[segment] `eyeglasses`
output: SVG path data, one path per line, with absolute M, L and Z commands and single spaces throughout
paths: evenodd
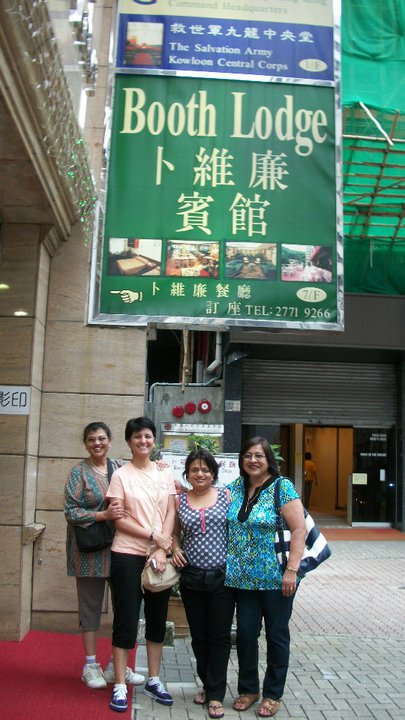
M 262 460 L 266 458 L 266 455 L 262 453 L 246 453 L 243 457 L 244 460 L 250 460 L 254 459 L 258 460 Z
M 87 438 L 86 442 L 90 444 L 94 444 L 98 442 L 102 443 L 108 440 L 108 437 L 106 436 L 97 436 L 99 437 L 95 437 Z

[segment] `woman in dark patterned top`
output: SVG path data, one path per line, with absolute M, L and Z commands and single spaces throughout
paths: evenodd
M 234 610 L 234 591 L 224 586 L 226 556 L 227 552 L 227 525 L 226 520 L 229 502 L 229 491 L 225 488 L 216 488 L 213 484 L 217 481 L 219 465 L 214 458 L 206 449 L 202 448 L 189 454 L 186 460 L 184 475 L 191 487 L 188 491 L 180 494 L 178 498 L 177 525 L 173 540 L 173 564 L 181 569 L 180 589 L 190 629 L 192 646 L 196 658 L 198 674 L 203 684 L 203 689 L 194 697 L 194 703 L 202 705 L 208 702 L 208 713 L 210 718 L 222 718 L 224 714 L 223 701 L 226 690 L 227 668 L 231 646 L 231 628 Z

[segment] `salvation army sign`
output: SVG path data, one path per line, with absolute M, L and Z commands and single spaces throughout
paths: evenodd
M 211 75 L 249 76 L 254 80 L 273 78 L 322 82 L 334 80 L 333 17 L 333 4 L 331 0 L 283 0 L 246 2 L 204 1 L 185 2 L 173 0 L 159 0 L 155 2 L 139 2 L 132 0 L 121 0 L 119 5 L 116 68 L 125 71 L 169 71 L 184 75 L 196 74 Z

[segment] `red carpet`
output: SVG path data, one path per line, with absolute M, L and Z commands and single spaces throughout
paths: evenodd
M 405 540 L 405 533 L 393 528 L 349 528 L 323 528 L 322 532 L 328 541 L 398 541 Z
M 1 695 L 1 717 L 5 720 L 42 720 L 53 717 L 57 720 L 114 720 L 117 714 L 112 712 L 108 705 L 113 685 L 108 685 L 107 689 L 91 690 L 80 679 L 83 662 L 83 649 L 80 635 L 61 634 L 32 631 L 20 642 L 0 641 Z M 104 668 L 111 655 L 111 638 L 100 638 L 97 642 L 97 660 Z M 130 717 L 130 703 L 128 711 L 120 714 L 124 718 Z M 130 653 L 130 664 L 133 668 L 134 653 Z

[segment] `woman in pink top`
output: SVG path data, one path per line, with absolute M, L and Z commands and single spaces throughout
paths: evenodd
M 109 708 L 122 713 L 128 708 L 125 674 L 129 649 L 135 648 L 141 603 L 144 599 L 145 629 L 149 676 L 143 691 L 159 703 L 170 706 L 174 702 L 159 677 L 163 644 L 166 628 L 167 610 L 170 590 L 154 593 L 147 591 L 143 594 L 141 587 L 141 574 L 146 562 L 155 564 L 157 571 L 163 571 L 167 561 L 166 555 L 172 545 L 172 534 L 176 512 L 175 503 L 176 489 L 174 479 L 169 468 L 161 469 L 149 459 L 155 443 L 156 431 L 154 423 L 147 416 L 128 420 L 125 431 L 125 438 L 132 453 L 132 460 L 114 472 L 107 495 L 121 503 L 125 510 L 124 517 L 115 523 L 116 530 L 111 553 L 111 583 L 114 599 L 114 615 L 112 640 L 116 680 Z M 150 545 L 152 551 L 147 562 L 146 557 Z

